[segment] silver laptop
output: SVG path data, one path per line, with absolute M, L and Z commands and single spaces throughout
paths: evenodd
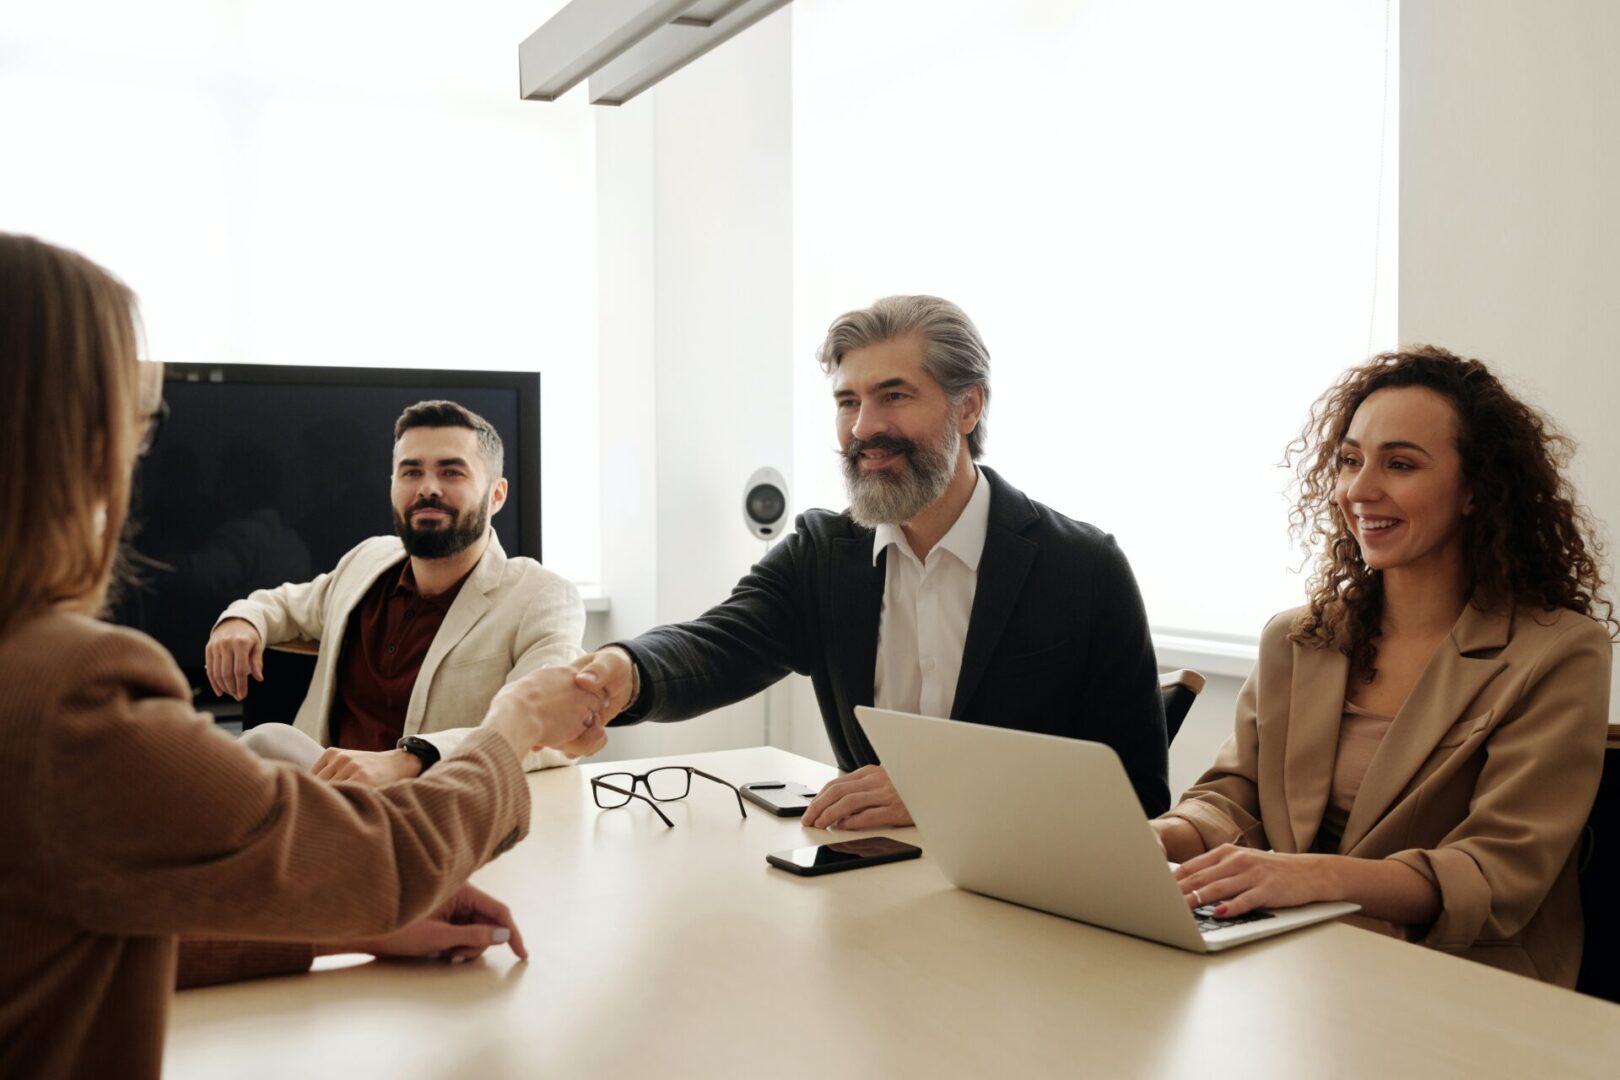
M 922 835 L 924 848 L 953 884 L 967 890 L 1195 952 L 1213 952 L 1355 912 L 1358 904 L 1316 903 L 1218 921 L 1205 909 L 1190 911 L 1115 752 L 1104 744 L 861 707 L 854 711 Z

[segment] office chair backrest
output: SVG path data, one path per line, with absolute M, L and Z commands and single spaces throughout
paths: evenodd
M 1586 924 L 1582 962 L 1576 990 L 1614 1002 L 1620 1002 L 1620 929 L 1605 914 L 1612 909 L 1614 880 L 1620 871 L 1620 796 L 1620 727 L 1611 724 L 1600 787 L 1580 843 L 1580 889 Z
M 1160 674 L 1160 689 L 1166 721 L 1167 741 L 1173 741 L 1197 695 L 1201 692 L 1205 684 L 1205 678 L 1199 673 L 1185 668 Z

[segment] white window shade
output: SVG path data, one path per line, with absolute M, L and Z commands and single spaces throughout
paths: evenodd
M 1385 0 L 1083 3 L 823 0 L 796 8 L 794 31 L 796 337 L 809 352 L 835 314 L 893 292 L 933 292 L 961 304 L 980 326 L 994 358 L 987 463 L 1041 502 L 1112 532 L 1132 560 L 1155 628 L 1252 637 L 1274 611 L 1302 602 L 1301 554 L 1288 543 L 1282 455 L 1314 399 L 1344 368 L 1393 343 L 1394 109 L 1394 59 Z M 834 428 L 827 388 L 807 358 L 798 384 L 797 471 L 805 505 L 845 505 L 836 471 L 825 466 Z

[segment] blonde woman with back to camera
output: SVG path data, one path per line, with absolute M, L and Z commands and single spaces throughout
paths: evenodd
M 1593 527 L 1561 471 L 1571 447 L 1539 412 L 1514 397 L 1480 362 L 1426 347 L 1381 355 L 1347 373 L 1319 400 L 1290 457 L 1297 456 L 1301 494 L 1292 516 L 1296 531 L 1320 550 L 1306 606 L 1273 617 L 1262 634 L 1258 663 L 1239 697 L 1235 731 L 1204 776 L 1154 826 L 1191 906 L 1210 906 L 1218 918 L 1315 901 L 1355 901 L 1375 929 L 1564 987 L 1576 982 L 1583 940 L 1575 850 L 1600 780 L 1606 736 L 1614 612 L 1604 600 Z
M 480 728 L 430 775 L 378 789 L 325 783 L 289 766 L 269 764 L 220 733 L 196 710 L 176 663 L 151 638 L 97 621 L 113 578 L 132 470 L 156 405 L 135 359 L 133 297 L 117 279 L 78 255 L 24 236 L 0 234 L 0 425 L 11 448 L 0 471 L 0 1076 L 158 1076 L 168 998 L 177 981 L 205 982 L 307 968 L 320 951 L 365 951 L 462 959 L 508 939 L 524 955 L 506 908 L 463 882 L 528 831 L 529 796 L 520 760 L 533 745 L 587 752 L 600 740 L 597 696 L 576 689 L 570 670 L 541 671 L 504 688 Z

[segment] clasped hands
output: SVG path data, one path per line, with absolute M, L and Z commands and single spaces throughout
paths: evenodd
M 576 758 L 598 751 L 607 741 L 603 726 L 629 702 L 627 690 L 613 698 L 607 690 L 577 676 L 592 657 L 585 657 L 573 665 L 543 668 L 508 682 L 495 694 L 481 725 L 498 733 L 521 759 L 530 749 L 553 748 Z M 206 649 L 206 672 L 214 693 L 243 700 L 248 692 L 250 679 L 262 682 L 264 643 L 255 625 L 244 619 L 230 617 L 215 627 Z M 328 780 L 346 780 L 378 785 L 418 775 L 421 765 L 415 756 L 400 750 L 372 752 L 329 747 L 311 768 L 316 777 Z
M 481 726 L 500 733 L 520 759 L 530 749 L 552 748 L 575 758 L 596 753 L 607 741 L 603 727 L 610 716 L 605 693 L 577 685 L 573 667 L 544 667 L 504 685 L 492 701 Z M 328 747 L 310 769 L 315 777 L 331 781 L 355 781 L 375 786 L 418 775 L 422 766 L 418 757 L 402 750 L 366 751 Z

